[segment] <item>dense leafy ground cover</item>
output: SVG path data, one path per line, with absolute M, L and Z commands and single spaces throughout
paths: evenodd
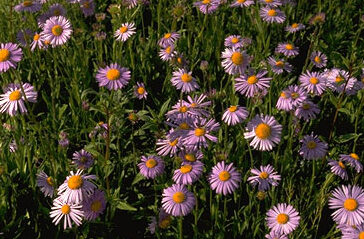
M 246 7 L 230 7 L 231 1 L 203 1 L 212 13 L 204 15 L 192 1 L 148 0 L 128 8 L 127 1 L 94 0 L 95 9 L 87 17 L 87 6 L 92 7 L 92 1 L 75 2 L 48 0 L 35 12 L 19 11 L 37 3 L 0 0 L 0 43 L 21 44 L 21 31 L 31 29 L 25 45 L 19 45 L 23 55 L 12 68 L 4 69 L 4 63 L 15 55 L 6 55 L 4 44 L 0 48 L 1 109 L 0 152 L 0 237 L 13 238 L 262 238 L 271 231 L 272 224 L 289 229 L 288 238 L 339 238 L 347 231 L 348 238 L 362 238 L 364 215 L 364 195 L 345 195 L 338 206 L 342 211 L 338 219 L 331 216 L 335 210 L 328 204 L 334 190 L 345 185 L 363 186 L 362 165 L 363 134 L 364 125 L 362 109 L 364 100 L 363 90 L 364 46 L 364 4 L 362 0 L 274 1 L 260 1 Z M 187 153 L 193 153 L 203 164 L 203 171 L 197 173 L 196 181 L 184 187 L 192 194 L 171 195 L 170 202 L 175 205 L 191 202 L 184 216 L 160 216 L 164 190 L 176 183 L 172 178 L 176 169 L 184 177 L 197 163 L 183 162 Z M 52 211 L 64 217 L 77 213 L 73 201 L 63 195 L 88 186 L 90 190 L 79 203 L 81 213 L 94 212 L 95 220 L 82 219 L 81 225 L 64 230 L 64 218 L 56 225 L 50 216 Z M 251 185 L 252 169 L 270 164 L 280 179 L 273 180 L 275 186 L 264 188 Z M 217 172 L 216 179 L 219 183 L 236 182 L 225 195 L 210 186 L 212 168 L 223 161 L 235 167 L 237 174 Z M 129 70 L 131 79 L 108 68 L 101 74 L 108 85 L 124 77 L 121 89 L 111 90 L 98 84 L 97 73 L 114 63 Z M 299 220 L 290 214 L 286 219 L 273 214 L 273 222 L 267 222 L 267 212 L 280 203 L 292 205 L 299 215 Z M 45 32 L 48 26 L 50 36 L 66 36 L 59 45 L 45 44 L 48 35 L 40 35 L 45 49 L 31 48 L 35 33 Z M 239 80 L 249 87 L 260 82 L 257 72 L 266 70 L 266 85 L 256 89 L 250 97 L 239 90 Z M 70 22 L 69 38 L 65 26 L 59 33 L 45 21 L 58 13 Z M 142 174 L 163 164 L 159 161 L 150 161 L 140 170 L 142 156 L 160 157 L 165 166 L 161 174 L 147 178 Z M 130 29 L 122 29 L 124 23 L 135 23 L 135 32 L 122 42 L 113 35 Z M 70 175 L 86 163 L 82 175 L 96 175 L 98 179 L 72 181 Z M 225 38 L 236 34 L 243 38 L 241 47 L 225 47 Z M 177 147 L 177 152 L 164 155 L 157 142 L 167 137 L 166 147 Z M 244 112 L 237 124 L 223 118 L 224 111 L 231 115 L 239 111 Z M 284 17 L 277 11 L 260 14 L 265 4 L 277 4 Z M 275 175 L 264 169 L 256 175 L 260 184 Z M 44 30 L 38 23 L 54 3 L 59 3 L 66 11 L 54 9 L 44 18 Z M 315 104 L 318 110 L 305 121 L 297 110 L 313 109 Z M 328 56 L 324 67 L 316 66 L 325 59 L 311 58 L 311 54 L 318 51 Z M 173 76 L 178 84 L 196 84 L 189 93 L 172 84 Z M 191 97 L 205 96 L 206 107 L 192 104 Z M 271 123 L 259 124 L 259 114 L 272 117 L 277 129 Z M 82 149 L 92 154 L 73 160 L 74 153 Z M 8 102 L 15 104 L 25 102 L 21 108 L 25 113 L 9 108 Z M 94 186 L 103 192 L 98 199 L 91 201 Z M 282 23 L 268 23 L 264 18 L 281 17 Z M 224 60 L 242 71 L 225 69 Z M 6 88 L 11 83 L 19 84 L 30 83 L 14 89 Z M 177 33 L 177 40 L 170 44 L 166 41 L 174 38 L 166 33 Z M 256 142 L 264 141 L 268 146 L 251 143 L 249 131 Z M 315 71 L 318 77 L 308 76 L 304 87 L 304 75 Z M 354 215 L 357 220 L 343 219 L 343 214 Z M 357 229 L 347 226 L 340 230 L 339 223 L 355 225 Z M 275 50 L 280 43 L 285 43 L 281 54 Z M 31 84 L 36 96 L 25 93 Z M 52 208 L 59 195 L 61 208 Z M 63 183 L 70 191 L 56 191 Z M 195 143 L 208 135 L 207 144 Z M 304 153 L 322 148 L 311 157 Z M 286 30 L 287 26 L 299 30 L 293 34 Z M 167 60 L 160 59 L 160 51 L 164 51 Z M 226 48 L 231 49 L 231 55 L 224 57 Z M 211 128 L 202 118 L 216 124 Z M 322 86 L 322 92 L 308 88 Z M 284 56 L 295 51 L 297 46 L 298 55 Z M 42 180 L 39 175 L 42 171 L 48 174 Z M 168 213 L 179 214 L 176 210 L 171 211 L 164 205 Z M 311 134 L 319 136 L 314 140 L 306 136 Z M 65 209 L 64 204 L 71 205 L 71 212 Z M 189 130 L 180 126 L 187 121 Z M 43 195 L 44 186 L 51 195 Z M 147 98 L 137 98 L 147 91 Z M 272 65 L 268 57 L 276 57 Z M 177 76 L 178 69 L 187 70 Z M 292 85 L 300 88 L 285 90 Z M 230 39 L 226 42 L 231 45 L 235 40 Z M 283 74 L 277 71 L 285 67 Z

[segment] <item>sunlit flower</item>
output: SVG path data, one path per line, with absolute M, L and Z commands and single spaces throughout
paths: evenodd
M 56 46 L 65 44 L 70 38 L 72 33 L 72 28 L 70 23 L 69 20 L 62 16 L 55 16 L 50 18 L 45 22 L 43 31 L 41 34 L 45 41 L 49 41 L 50 44 Z
M 226 72 L 231 75 L 238 74 L 244 74 L 245 71 L 250 61 L 250 57 L 244 52 L 246 51 L 242 51 L 239 49 L 229 48 L 225 48 L 224 52 L 223 52 L 221 57 L 223 58 L 222 63 L 221 63 L 224 68 L 225 72 Z
M 282 23 L 285 21 L 286 17 L 286 16 L 283 11 L 280 10 L 274 7 L 266 6 L 261 8 L 259 13 L 261 17 L 263 20 L 264 21 L 271 23 Z
M 25 101 L 35 103 L 37 99 L 37 93 L 38 92 L 34 91 L 34 87 L 28 83 L 23 83 L 22 87 L 18 84 L 9 84 L 5 89 L 5 93 L 1 95 L 0 96 L 0 108 L 1 106 L 0 112 L 2 113 L 7 112 L 10 116 L 14 116 L 15 115 L 20 111 L 21 115 L 27 112 L 27 110 L 25 106 Z
M 153 179 L 158 176 L 162 174 L 164 172 L 164 168 L 165 166 L 164 162 L 160 157 L 156 156 L 151 156 L 145 157 L 147 156 L 142 156 L 141 159 L 142 162 L 138 164 L 138 166 L 142 175 L 147 178 Z
M 280 234 L 289 234 L 296 229 L 299 224 L 300 218 L 299 214 L 298 213 L 295 208 L 294 208 L 290 205 L 285 203 L 281 203 L 269 210 L 266 215 L 267 215 L 266 219 L 268 227 L 272 230 L 270 231 Z
M 251 173 L 255 175 L 256 176 L 253 176 L 249 177 L 247 181 L 254 186 L 258 185 L 258 190 L 261 191 L 266 191 L 270 189 L 270 185 L 274 186 L 278 186 L 280 179 L 281 181 L 281 176 L 277 174 L 277 173 L 272 166 L 268 164 L 267 166 L 260 166 L 260 170 L 255 168 L 251 169 Z
M 298 55 L 299 54 L 298 47 L 295 47 L 293 44 L 289 43 L 279 43 L 276 49 L 274 50 L 278 53 L 281 53 L 285 56 L 289 57 Z
M 0 73 L 5 72 L 11 68 L 16 68 L 17 63 L 21 61 L 23 53 L 21 48 L 17 45 L 13 43 L 1 43 L 0 46 Z
M 70 203 L 64 202 L 60 197 L 53 200 L 53 207 L 51 208 L 50 217 L 54 218 L 52 222 L 56 224 L 57 226 L 63 217 L 64 219 L 64 231 L 68 228 L 72 228 L 72 222 L 74 222 L 79 227 L 82 223 L 82 218 L 84 214 L 82 210 L 82 205 L 77 204 L 73 203 Z
M 135 25 L 134 23 L 130 23 L 126 22 L 128 23 L 123 23 L 120 28 L 117 29 L 114 35 L 114 36 L 116 39 L 116 40 L 125 42 L 126 40 L 136 33 L 135 30 Z
M 215 190 L 217 194 L 221 194 L 225 195 L 233 193 L 239 186 L 239 184 L 241 181 L 241 175 L 236 169 L 233 165 L 233 163 L 231 163 L 227 165 L 225 165 L 225 161 L 221 161 L 223 162 L 220 162 L 212 168 L 212 171 L 209 176 L 209 181 L 211 189 Z
M 174 216 L 184 216 L 190 213 L 192 210 L 196 202 L 194 194 L 187 189 L 185 185 L 184 185 L 175 184 L 170 187 L 163 190 L 162 206 L 165 211 L 169 214 L 173 215 Z
M 96 79 L 98 82 L 100 87 L 105 87 L 110 90 L 116 90 L 121 89 L 127 85 L 131 77 L 130 75 L 131 73 L 128 68 L 122 67 L 117 64 L 118 63 L 113 63 L 109 66 L 104 67 L 106 68 L 99 68 L 98 72 L 96 75 Z
M 242 122 L 248 117 L 249 113 L 246 109 L 247 108 L 236 105 L 232 105 L 225 111 L 222 117 L 222 120 L 229 125 L 235 125 Z

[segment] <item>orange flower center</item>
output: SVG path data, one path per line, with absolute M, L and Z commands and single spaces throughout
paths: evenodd
M 16 101 L 20 99 L 21 97 L 21 92 L 18 90 L 13 91 L 11 94 L 10 92 L 9 99 L 11 101 Z
M 31 1 L 24 1 L 23 4 L 23 6 L 28 7 L 33 5 L 33 2 Z
M 60 36 L 62 34 L 63 30 L 62 26 L 58 25 L 54 25 L 56 26 L 53 26 L 51 30 L 53 34 L 53 35 L 58 36 Z
M 194 162 L 196 161 L 196 158 L 194 154 L 185 154 L 185 158 L 187 161 Z
M 293 45 L 291 44 L 286 44 L 285 46 L 286 50 L 293 50 Z
M 146 161 L 146 166 L 149 168 L 153 168 L 157 165 L 157 161 L 154 159 L 150 159 Z
M 83 180 L 81 176 L 79 175 L 74 175 L 70 177 L 68 181 L 68 187 L 73 190 L 78 189 L 83 186 Z
M 184 202 L 185 198 L 185 194 L 182 192 L 176 192 L 172 197 L 173 201 L 176 203 L 180 203 Z
M 288 222 L 289 218 L 289 216 L 287 214 L 281 213 L 279 214 L 278 214 L 276 219 L 279 224 L 286 224 Z
M 203 0 L 202 3 L 205 4 L 210 4 L 211 0 Z
M 139 95 L 143 95 L 145 93 L 145 89 L 142 87 L 138 87 L 137 92 Z
M 54 182 L 52 178 L 50 177 L 49 176 L 46 180 L 46 181 L 49 186 L 53 186 L 54 184 Z
M 169 142 L 169 145 L 173 147 L 174 146 L 178 143 L 178 139 L 176 139 L 174 140 Z
M 284 65 L 285 64 L 281 61 L 276 61 L 275 65 L 278 67 L 282 68 Z
M 321 58 L 320 60 L 319 56 L 315 56 L 314 61 L 317 63 L 321 63 Z
M 34 41 L 38 41 L 40 37 L 40 34 L 35 34 L 33 38 Z
M 342 77 L 338 76 L 335 78 L 335 82 L 338 83 L 342 82 L 344 79 Z
M 268 16 L 272 16 L 271 17 L 278 15 L 277 14 L 276 10 L 272 9 L 271 8 L 268 12 Z
M 267 139 L 271 134 L 271 128 L 268 124 L 264 123 L 260 123 L 255 129 L 255 133 L 258 138 L 263 139 Z
M 227 171 L 223 171 L 219 173 L 219 178 L 221 181 L 225 181 L 229 180 L 231 176 L 229 172 Z
M 170 38 L 172 34 L 170 33 L 166 33 L 164 36 L 165 40 L 166 39 Z
M 285 93 L 286 92 L 281 92 L 280 97 L 286 99 L 287 97 Z
M 128 29 L 128 27 L 126 26 L 122 26 L 122 28 L 121 26 L 119 30 L 120 32 L 121 33 L 125 33 Z
M 239 39 L 235 37 L 234 36 L 231 40 L 232 43 L 235 44 L 239 42 Z
M 196 128 L 195 131 L 195 136 L 198 136 L 199 137 L 204 135 L 205 133 L 205 129 L 201 128 Z
M 69 214 L 70 212 L 70 206 L 66 204 L 62 206 L 61 210 L 63 214 Z
M 183 106 L 179 108 L 179 112 L 184 113 L 188 111 L 188 107 L 187 106 Z
M 293 28 L 298 28 L 299 25 L 296 23 L 294 23 L 290 26 Z
M 180 171 L 181 173 L 186 174 L 190 172 L 191 172 L 192 168 L 192 166 L 188 164 L 181 166 Z
M 234 52 L 231 57 L 232 62 L 236 65 L 240 65 L 242 64 L 244 59 L 242 54 L 239 52 Z
M 350 199 L 346 199 L 344 203 L 344 208 L 349 211 L 354 211 L 356 210 L 358 206 L 358 202 L 354 199 L 352 198 L 348 198 Z
M 306 103 L 304 103 L 302 107 L 304 110 L 309 110 L 310 109 L 310 105 Z
M 315 77 L 311 77 L 313 78 L 309 78 L 311 79 L 309 80 L 311 84 L 315 85 L 319 83 L 319 82 L 318 78 Z
M 267 172 L 261 172 L 259 175 L 260 178 L 263 179 L 267 179 L 269 175 Z
M 312 141 L 310 141 L 307 143 L 307 147 L 310 149 L 315 149 L 317 146 L 316 142 Z
M 0 49 L 0 62 L 2 62 L 7 61 L 10 57 L 10 51 L 6 49 Z
M 243 3 L 247 0 L 237 0 L 238 3 Z
M 185 130 L 189 129 L 189 125 L 186 123 L 184 122 L 180 124 L 179 127 L 181 129 Z
M 355 153 L 351 153 L 350 156 L 356 160 L 359 160 L 359 156 Z
M 192 80 L 192 76 L 188 75 L 190 74 L 185 73 L 183 75 L 182 73 L 181 80 L 184 82 L 190 82 Z
M 248 77 L 247 81 L 250 85 L 254 84 L 258 82 L 258 77 L 257 79 L 256 75 L 251 75 L 253 76 Z
M 237 106 L 230 106 L 229 109 L 230 112 L 235 112 L 237 110 Z
M 341 168 L 345 169 L 345 166 L 343 162 L 341 161 L 338 162 L 338 163 Z
M 91 210 L 94 212 L 99 212 L 101 208 L 102 204 L 101 201 L 97 200 L 93 202 L 92 202 L 91 206 Z
M 111 81 L 117 80 L 120 76 L 120 71 L 116 69 L 112 69 L 108 70 L 108 71 L 106 75 L 107 79 Z
M 359 234 L 359 239 L 364 239 L 364 231 L 361 231 Z
M 170 54 L 171 52 L 171 47 L 169 45 L 165 50 L 167 54 Z

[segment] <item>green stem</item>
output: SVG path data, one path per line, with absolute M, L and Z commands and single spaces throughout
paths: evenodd
M 178 225 L 179 239 L 183 239 L 183 217 L 181 217 L 183 216 L 179 217 L 178 221 Z

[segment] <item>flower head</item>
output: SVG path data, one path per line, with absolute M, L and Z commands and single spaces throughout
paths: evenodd
M 200 11 L 204 14 L 210 14 L 216 11 L 220 4 L 220 0 L 203 0 L 194 3 L 194 6 L 198 7 Z
M 307 71 L 306 73 L 301 75 L 299 78 L 299 80 L 303 88 L 309 93 L 311 93 L 315 95 L 321 95 L 324 91 L 326 87 L 326 81 L 322 74 L 318 72 L 311 72 Z
M 281 176 L 277 174 L 277 173 L 272 166 L 268 164 L 267 166 L 260 166 L 260 170 L 255 168 L 251 169 L 251 173 L 255 175 L 248 178 L 248 182 L 254 186 L 258 185 L 258 190 L 261 191 L 266 191 L 270 189 L 270 185 L 274 186 L 278 186 L 280 179 L 281 181 Z
M 5 72 L 11 68 L 16 68 L 17 63 L 21 61 L 23 53 L 22 54 L 22 49 L 17 45 L 13 43 L 1 43 L 0 46 L 0 73 Z
M 295 230 L 299 224 L 300 218 L 300 217 L 298 213 L 295 208 L 294 208 L 290 205 L 285 203 L 281 203 L 269 210 L 266 215 L 267 215 L 266 219 L 268 227 L 272 230 L 270 231 L 280 234 L 288 234 Z
M 70 203 L 64 202 L 60 197 L 53 200 L 53 207 L 51 208 L 50 217 L 54 218 L 52 222 L 56 225 L 60 222 L 63 217 L 64 219 L 64 231 L 68 228 L 72 228 L 72 222 L 74 222 L 79 227 L 82 223 L 82 218 L 84 214 L 82 210 L 82 205 L 77 204 L 73 203 Z
M 228 164 L 230 165 L 225 165 L 225 161 L 221 161 L 223 162 L 220 162 L 212 168 L 212 171 L 209 176 L 209 180 L 211 188 L 211 189 L 215 190 L 217 194 L 221 194 L 225 195 L 233 193 L 239 186 L 239 184 L 241 181 L 241 175 L 236 169 L 233 165 L 233 163 Z
M 116 39 L 116 40 L 125 42 L 126 40 L 136 33 L 135 30 L 135 25 L 134 23 L 130 23 L 126 22 L 128 23 L 123 23 L 120 28 L 117 29 L 114 35 L 114 36 Z
M 170 46 L 170 45 L 174 45 L 176 40 L 178 40 L 180 38 L 180 34 L 176 32 L 167 32 L 169 33 L 165 33 L 163 37 L 158 41 L 159 46 L 164 48 Z
M 148 93 L 145 88 L 144 83 L 137 82 L 137 84 L 134 88 L 134 96 L 136 96 L 139 100 L 144 99 L 146 99 L 148 94 Z
M 292 65 L 287 62 L 283 59 L 278 59 L 278 60 L 273 57 L 269 57 L 268 60 L 268 62 L 271 67 L 272 71 L 276 74 L 281 74 L 285 71 L 289 73 L 290 72 L 292 71 Z
M 105 209 L 106 205 L 105 193 L 102 191 L 97 189 L 84 201 L 82 209 L 84 212 L 84 216 L 86 220 L 93 220 L 97 218 L 100 214 L 102 214 Z
M 319 51 L 315 51 L 313 52 L 312 53 L 310 59 L 313 64 L 318 68 L 322 68 L 326 66 L 327 62 L 327 56 L 321 52 Z
M 268 72 L 264 70 L 260 70 L 262 71 L 258 71 L 258 73 L 254 73 L 253 71 L 249 71 L 248 74 L 243 74 L 239 77 L 235 79 L 235 90 L 241 94 L 246 96 L 246 97 L 250 98 L 255 96 L 264 90 L 270 87 L 270 81 L 273 79 L 269 77 L 265 77 L 265 76 Z
M 195 183 L 193 182 L 197 181 L 202 174 L 204 165 L 201 161 L 190 162 L 186 161 L 188 162 L 183 162 L 180 168 L 175 170 L 174 172 L 173 179 L 176 184 L 186 184 L 184 185 Z
M 320 108 L 310 100 L 306 99 L 301 105 L 296 108 L 295 112 L 295 116 L 299 118 L 303 118 L 306 121 L 308 121 L 312 119 L 315 119 L 318 113 L 319 115 L 320 111 Z
M 299 152 L 301 156 L 305 159 L 311 160 L 312 159 L 317 159 L 322 158 L 326 155 L 328 147 L 327 143 L 323 142 L 319 140 L 318 136 L 314 135 L 312 131 L 311 135 L 307 135 L 301 140 L 300 141 L 302 144 L 301 148 Z
M 45 22 L 43 32 L 40 34 L 43 36 L 44 40 L 49 42 L 51 45 L 56 46 L 65 44 L 70 38 L 72 33 L 72 29 L 71 24 L 68 19 L 62 16 L 55 16 L 50 18 Z
M 169 214 L 173 215 L 174 216 L 184 216 L 190 213 L 192 210 L 195 204 L 195 197 L 193 193 L 189 192 L 185 185 L 175 184 L 163 190 L 162 206 L 165 211 Z
M 289 43 L 279 43 L 275 51 L 278 53 L 282 53 L 283 55 L 288 57 L 295 56 L 299 54 L 298 47 L 295 47 L 293 44 Z
M 342 154 L 340 154 L 340 159 L 346 162 L 351 166 L 355 168 L 358 173 L 359 173 L 363 171 L 363 166 L 358 155 L 356 153 L 352 153 L 348 155 Z
M 35 103 L 37 99 L 37 93 L 38 92 L 34 91 L 34 87 L 28 83 L 26 83 L 22 84 L 22 88 L 19 84 L 13 84 L 13 83 L 8 85 L 5 89 L 5 93 L 1 95 L 0 96 L 0 112 L 2 113 L 7 112 L 10 116 L 14 116 L 18 113 L 18 109 L 22 115 L 23 114 L 27 112 L 27 110 L 25 106 L 25 101 Z
M 20 12 L 36 12 L 40 10 L 41 10 L 43 4 L 36 0 L 26 0 L 21 3 L 15 6 L 14 9 L 15 11 Z
M 77 152 L 73 153 L 73 163 L 77 165 L 79 169 L 85 169 L 90 168 L 93 163 L 94 160 L 92 155 L 88 152 L 85 150 L 83 149 Z
M 153 179 L 160 175 L 164 172 L 164 168 L 165 166 L 164 162 L 160 157 L 156 156 L 151 156 L 145 157 L 147 156 L 142 156 L 141 159 L 142 162 L 138 164 L 138 166 L 142 175 L 147 178 Z
M 127 85 L 131 77 L 130 75 L 131 73 L 128 68 L 122 67 L 120 66 L 116 63 L 112 63 L 111 65 L 107 66 L 104 68 L 99 68 L 99 69 L 96 75 L 96 79 L 98 82 L 100 87 L 104 87 L 104 86 L 110 90 L 116 90 L 121 89 Z
M 340 176 L 342 179 L 347 180 L 348 180 L 348 174 L 346 170 L 346 167 L 343 161 L 338 161 L 330 159 L 329 158 L 328 163 L 331 167 L 331 172 L 336 175 Z
M 283 11 L 280 10 L 274 7 L 266 6 L 261 8 L 259 13 L 263 21 L 270 23 L 282 23 L 286 20 L 286 16 Z
M 222 54 L 222 58 L 223 58 L 222 62 L 222 66 L 224 67 L 225 72 L 226 72 L 231 75 L 238 74 L 244 74 L 245 71 L 250 61 L 250 57 L 244 52 L 246 51 L 242 51 L 239 49 L 234 49 L 226 48 Z
M 222 117 L 222 120 L 229 125 L 235 125 L 242 122 L 248 117 L 249 113 L 246 109 L 247 108 L 236 105 L 232 105 L 225 111 Z
M 306 26 L 301 23 L 294 23 L 290 25 L 285 28 L 286 31 L 292 33 L 298 32 L 299 31 L 305 28 L 305 27 Z
M 180 69 L 177 71 L 173 72 L 173 76 L 171 79 L 172 84 L 178 89 L 185 93 L 188 93 L 194 91 L 199 88 L 199 84 L 198 86 L 196 79 L 193 77 L 192 76 L 192 72 L 189 72 L 184 69 Z
M 44 171 L 40 171 L 37 175 L 37 185 L 44 194 L 46 196 L 52 197 L 54 193 L 54 179 L 46 174 Z

